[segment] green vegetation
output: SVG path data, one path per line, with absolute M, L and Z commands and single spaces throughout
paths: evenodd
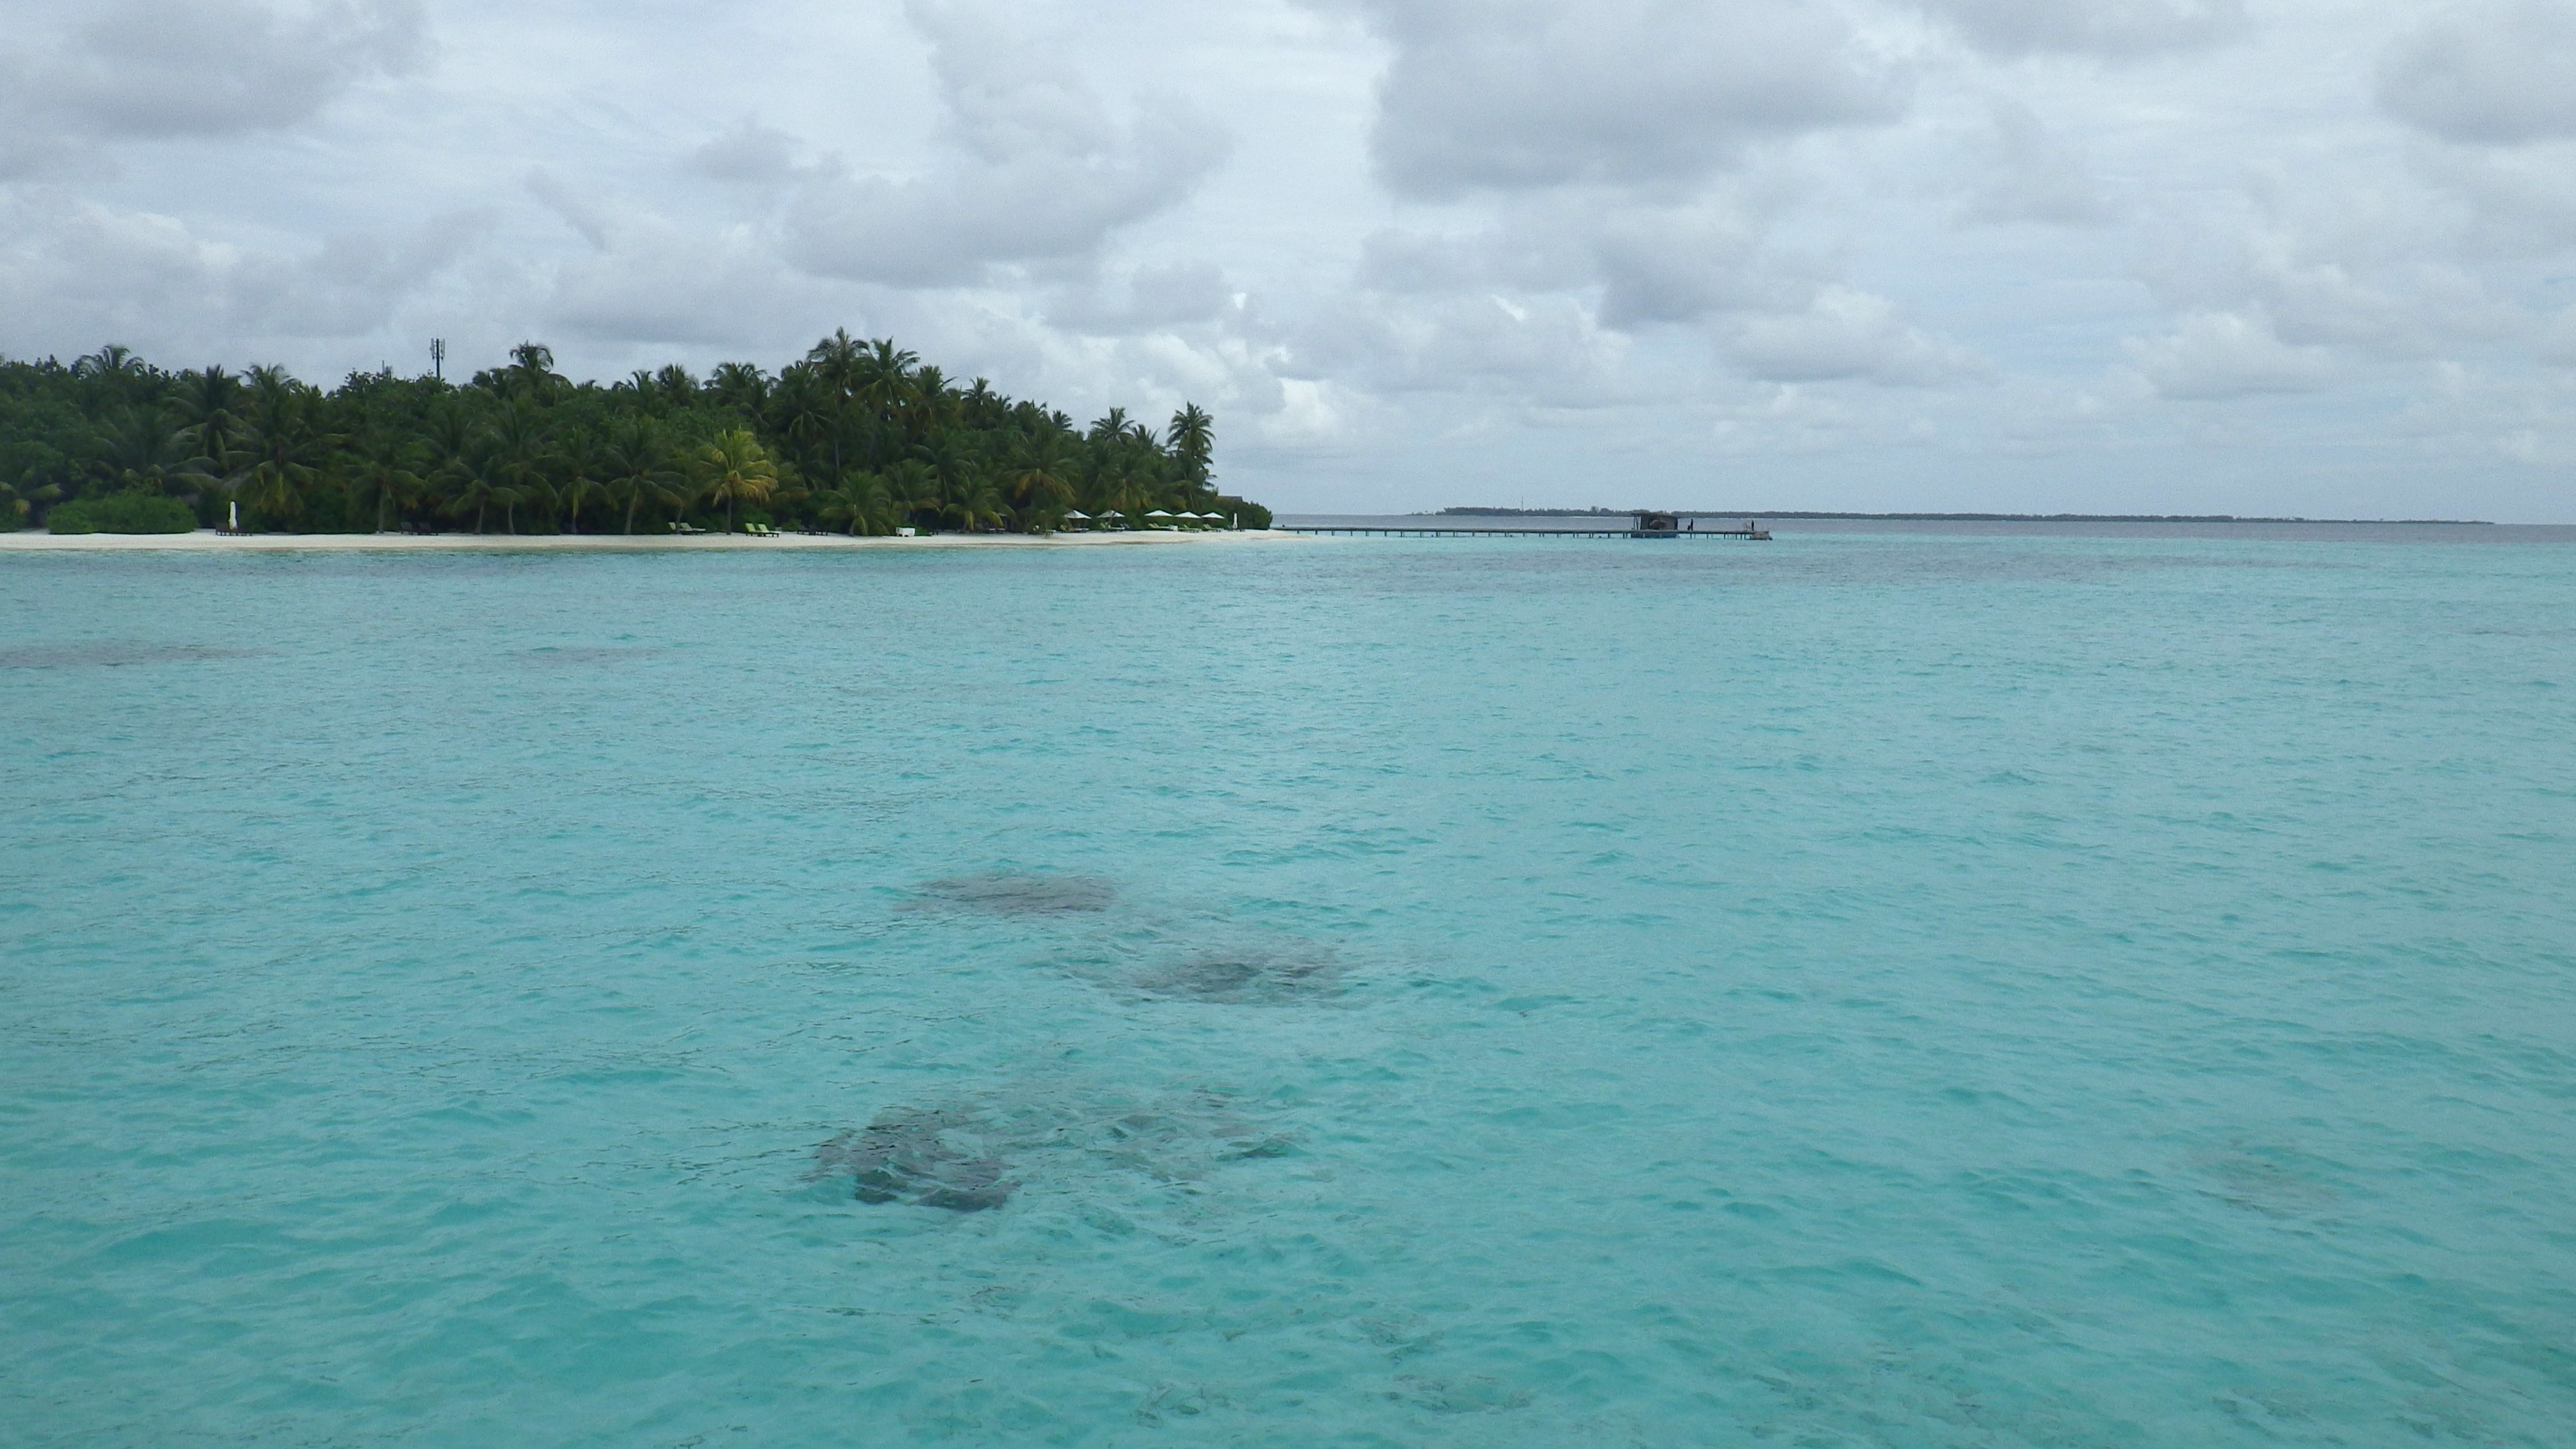
M 188 504 L 177 498 L 139 491 L 124 491 L 100 497 L 86 497 L 62 502 L 49 510 L 45 522 L 54 534 L 126 533 L 131 534 L 187 533 L 197 529 L 197 519 Z
M 0 528 L 49 526 L 58 532 L 178 531 L 223 523 L 237 504 L 245 527 L 271 531 L 667 532 L 672 526 L 826 528 L 855 535 L 918 529 L 1049 532 L 1114 512 L 1139 523 L 1152 511 L 1210 513 L 1267 528 L 1269 510 L 1214 489 L 1212 419 L 1192 404 L 1160 436 L 1119 409 L 1079 430 L 1065 414 L 1001 395 L 980 378 L 961 388 L 890 341 L 863 342 L 839 331 L 773 376 L 751 363 L 725 363 L 703 380 L 674 365 L 602 387 L 557 375 L 549 349 L 530 342 L 468 384 L 355 372 L 327 394 L 273 367 L 166 372 L 115 346 L 66 364 L 0 360 Z

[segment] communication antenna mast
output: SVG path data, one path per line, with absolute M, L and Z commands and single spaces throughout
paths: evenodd
M 443 364 L 446 353 L 446 347 L 443 338 L 433 338 L 430 345 L 430 354 L 432 358 L 434 375 L 437 379 L 443 381 Z

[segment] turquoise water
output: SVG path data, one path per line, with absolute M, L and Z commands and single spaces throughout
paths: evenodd
M 13 1444 L 2560 1445 L 2576 1417 L 2576 850 L 2576 547 L 2486 542 L 1875 534 L 1736 544 L 1432 539 L 1137 550 L 597 557 L 12 557 L 0 560 L 0 1437 Z

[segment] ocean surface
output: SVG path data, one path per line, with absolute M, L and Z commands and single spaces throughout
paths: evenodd
M 7 556 L 0 570 L 0 1436 L 10 1446 L 1035 1445 L 2564 1446 L 2576 1413 L 2576 548 L 2551 533 L 1783 528 L 1776 542 L 1380 539 L 1147 549 L 596 556 Z

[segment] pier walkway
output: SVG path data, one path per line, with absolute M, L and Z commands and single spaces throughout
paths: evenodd
M 1322 535 L 1365 535 L 1415 537 L 1534 537 L 1686 539 L 1690 538 L 1770 540 L 1770 531 L 1749 524 L 1740 528 L 1653 529 L 1625 528 L 1597 529 L 1563 528 L 1460 528 L 1393 526 L 1319 526 L 1275 525 L 1280 532 Z

